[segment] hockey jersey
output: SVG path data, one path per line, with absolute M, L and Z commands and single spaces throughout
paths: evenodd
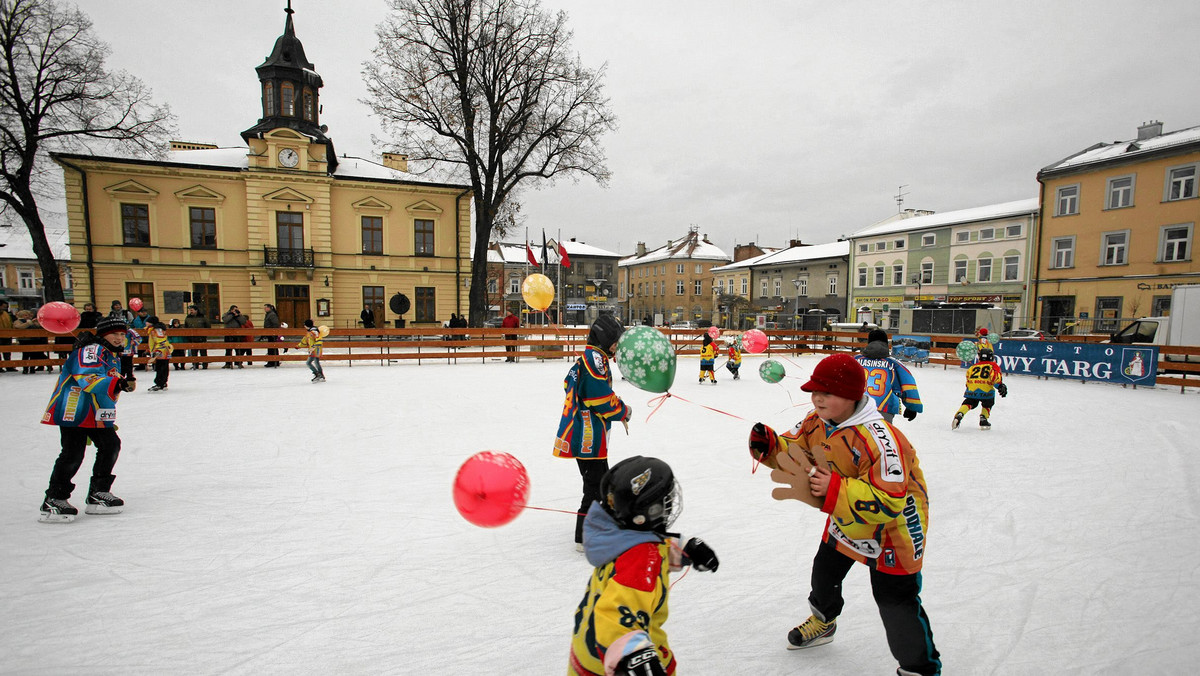
M 323 348 L 323 339 L 318 328 L 314 327 L 308 329 L 306 333 L 297 345 L 297 349 L 306 349 L 313 355 L 320 356 Z
M 100 342 L 89 342 L 73 349 L 62 366 L 59 379 L 41 421 L 45 424 L 65 427 L 108 428 L 114 427 L 116 420 L 116 405 L 121 389 L 120 358 L 115 352 Z
M 147 329 L 148 343 L 148 352 L 151 360 L 164 359 L 170 359 L 172 351 L 172 347 L 166 333 L 165 329 L 156 326 Z
M 584 523 L 585 553 L 589 563 L 595 567 L 576 612 L 568 673 L 574 675 L 605 674 L 605 658 L 608 647 L 630 631 L 646 631 L 669 675 L 675 672 L 676 662 L 663 625 L 667 619 L 670 584 L 670 541 L 654 533 L 621 529 L 599 503 L 593 501 Z
M 570 369 L 564 381 L 565 399 L 553 453 L 556 457 L 565 458 L 601 459 L 607 458 L 607 436 L 611 422 L 628 420 L 629 410 L 624 403 L 612 390 L 612 377 L 607 355 L 602 349 L 588 344 L 583 354 Z
M 779 452 L 786 452 L 789 440 L 806 454 L 810 463 L 817 463 L 811 449 L 821 447 L 833 474 L 821 510 L 829 515 L 822 538 L 842 553 L 880 572 L 890 574 L 913 574 L 921 570 L 928 529 L 928 492 L 915 450 L 903 434 L 884 419 L 865 395 L 853 415 L 842 424 L 832 425 L 813 412 L 791 430 L 779 436 Z
M 710 342 L 702 347 L 700 355 L 700 362 L 701 370 L 712 370 L 714 364 L 716 353 L 716 349 L 715 344 Z
M 737 344 L 732 344 L 729 346 L 728 357 L 728 364 L 735 368 L 740 366 L 742 362 L 742 354 Z
M 1002 373 L 1001 368 L 997 363 L 990 361 L 982 361 L 974 364 L 969 367 L 966 374 L 966 388 L 964 398 L 982 400 L 995 398 L 996 386 L 1002 382 Z
M 122 355 L 127 356 L 136 356 L 138 346 L 142 343 L 141 335 L 135 330 L 130 328 L 125 331 L 125 341 Z
M 863 366 L 866 376 L 866 391 L 881 413 L 895 414 L 901 412 L 901 402 L 905 408 L 911 409 L 919 413 L 923 411 L 923 406 L 915 380 L 910 371 L 895 358 L 884 356 L 870 356 L 859 354 L 854 357 Z

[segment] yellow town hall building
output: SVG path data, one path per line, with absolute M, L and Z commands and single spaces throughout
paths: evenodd
M 262 92 L 262 117 L 241 135 L 247 147 L 221 148 L 206 144 L 174 143 L 164 159 L 152 160 L 59 153 L 51 155 L 64 171 L 72 268 L 77 304 L 92 301 L 105 312 L 111 300 L 138 298 L 163 321 L 184 317 L 188 305 L 196 304 L 212 322 L 234 304 L 260 324 L 263 303 L 276 304 L 282 321 L 296 327 L 307 318 L 332 327 L 354 327 L 365 305 L 372 307 L 378 326 L 399 318 L 414 326 L 433 326 L 466 309 L 470 262 L 470 186 L 429 181 L 407 172 L 407 157 L 385 152 L 381 163 L 337 154 L 319 119 L 322 82 L 296 36 L 289 7 L 284 29 L 269 57 L 256 69 Z M 397 293 L 409 301 L 402 317 L 387 307 Z

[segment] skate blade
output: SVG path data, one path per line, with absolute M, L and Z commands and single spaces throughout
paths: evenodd
M 76 515 L 64 514 L 43 514 L 39 517 L 38 521 L 42 523 L 69 523 L 76 519 Z
M 804 650 L 825 645 L 833 641 L 833 637 L 829 636 L 818 640 L 804 646 L 798 646 L 788 642 L 787 647 L 788 651 L 800 650 Z
M 85 514 L 95 515 L 118 514 L 123 511 L 123 506 L 111 506 L 89 504 L 85 506 Z

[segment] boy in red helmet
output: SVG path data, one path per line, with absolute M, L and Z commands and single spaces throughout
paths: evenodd
M 750 437 L 751 455 L 774 469 L 771 479 L 791 485 L 773 490 L 775 499 L 796 499 L 815 505 L 829 515 L 811 571 L 811 590 L 808 600 L 813 614 L 788 634 L 789 649 L 809 648 L 833 641 L 837 618 L 843 609 L 842 582 L 856 560 L 870 568 L 870 581 L 892 654 L 900 664 L 899 674 L 940 674 L 941 666 L 928 618 L 920 602 L 921 572 L 928 526 L 928 493 L 914 448 L 900 431 L 885 421 L 866 392 L 865 372 L 850 354 L 836 353 L 821 361 L 801 389 L 812 394 L 814 411 L 787 433 L 779 435 L 762 423 L 755 424 Z

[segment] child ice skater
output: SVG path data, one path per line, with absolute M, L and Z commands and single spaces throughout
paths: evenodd
M 922 411 L 923 407 L 915 379 L 906 367 L 890 355 L 887 332 L 876 328 L 869 333 L 867 346 L 854 358 L 861 364 L 866 376 L 866 392 L 876 404 L 884 419 L 890 423 L 901 409 L 903 401 L 904 419 L 911 421 Z
M 990 416 L 991 410 L 995 403 L 995 393 L 999 393 L 1001 397 L 1007 397 L 1007 387 L 1002 381 L 1001 367 L 996 363 L 992 350 L 984 348 L 978 352 L 978 361 L 968 368 L 966 376 L 966 388 L 963 402 L 953 420 L 951 429 L 957 429 L 966 413 L 977 406 L 981 406 L 979 426 L 985 431 L 991 429 Z
M 856 561 L 869 567 L 872 590 L 892 654 L 900 665 L 899 674 L 940 674 L 941 665 L 928 618 L 921 604 L 922 568 L 928 525 L 928 493 L 915 450 L 902 433 L 884 420 L 866 391 L 866 378 L 862 367 L 849 354 L 839 353 L 822 359 L 801 389 L 812 394 L 813 412 L 786 434 L 779 435 L 762 423 L 755 424 L 750 436 L 751 455 L 774 469 L 771 479 L 791 486 L 776 488 L 771 495 L 777 499 L 796 499 L 815 505 L 828 516 L 811 572 L 809 602 L 812 616 L 788 633 L 788 649 L 805 649 L 832 642 L 843 606 L 842 581 Z
M 681 491 L 670 467 L 660 459 L 635 456 L 615 464 L 601 479 L 601 500 L 591 505 L 586 516 L 584 543 L 588 562 L 595 567 L 576 612 L 568 672 L 572 676 L 611 674 L 617 676 L 662 676 L 675 673 L 676 661 L 663 626 L 667 618 L 670 587 L 669 573 L 690 565 L 699 571 L 717 571 L 720 562 L 711 548 L 699 538 L 692 538 L 680 549 L 677 534 L 667 532 L 682 510 Z
M 305 363 L 313 374 L 312 383 L 326 382 L 320 361 L 323 345 L 323 337 L 311 319 L 305 319 L 304 323 L 306 333 L 296 347 L 300 349 L 308 349 L 309 356 Z
M 122 444 L 116 432 L 116 404 L 121 392 L 134 392 L 136 379 L 124 377 L 120 371 L 120 352 L 124 344 L 127 326 L 122 319 L 107 317 L 99 321 L 94 334 L 85 330 L 79 334 L 65 363 L 41 423 L 60 426 L 61 452 L 54 466 L 40 511 L 42 522 L 70 522 L 79 512 L 68 500 L 75 487 L 72 481 L 82 464 L 89 438 L 97 448 L 84 510 L 90 514 L 121 513 L 124 501 L 110 493 L 115 477 L 112 473 Z
M 124 332 L 122 347 L 120 354 L 120 371 L 123 376 L 128 379 L 133 379 L 134 361 L 138 348 L 142 341 L 140 334 L 134 329 L 127 326 Z
M 564 380 L 565 399 L 553 451 L 555 457 L 576 460 L 583 484 L 582 500 L 575 527 L 574 541 L 577 549 L 582 552 L 584 517 L 593 501 L 600 500 L 600 481 L 608 469 L 608 434 L 612 421 L 625 422 L 630 419 L 630 408 L 612 391 L 612 376 L 609 361 L 615 355 L 618 342 L 624 331 L 623 325 L 613 315 L 603 314 L 591 325 L 584 353 L 572 366 Z
M 714 371 L 714 365 L 716 350 L 712 337 L 706 333 L 703 335 L 703 344 L 700 356 L 700 371 L 699 382 L 704 383 L 706 374 L 713 384 L 717 384 Z
M 166 390 L 170 371 L 170 362 L 173 350 L 173 346 L 168 338 L 166 326 L 160 322 L 157 316 L 150 316 L 147 321 L 148 352 L 155 374 L 154 385 L 148 389 L 152 392 Z
M 742 357 L 740 339 L 735 338 L 729 343 L 728 358 L 726 363 L 726 367 L 731 373 L 734 380 L 740 380 L 740 368 L 742 361 Z

